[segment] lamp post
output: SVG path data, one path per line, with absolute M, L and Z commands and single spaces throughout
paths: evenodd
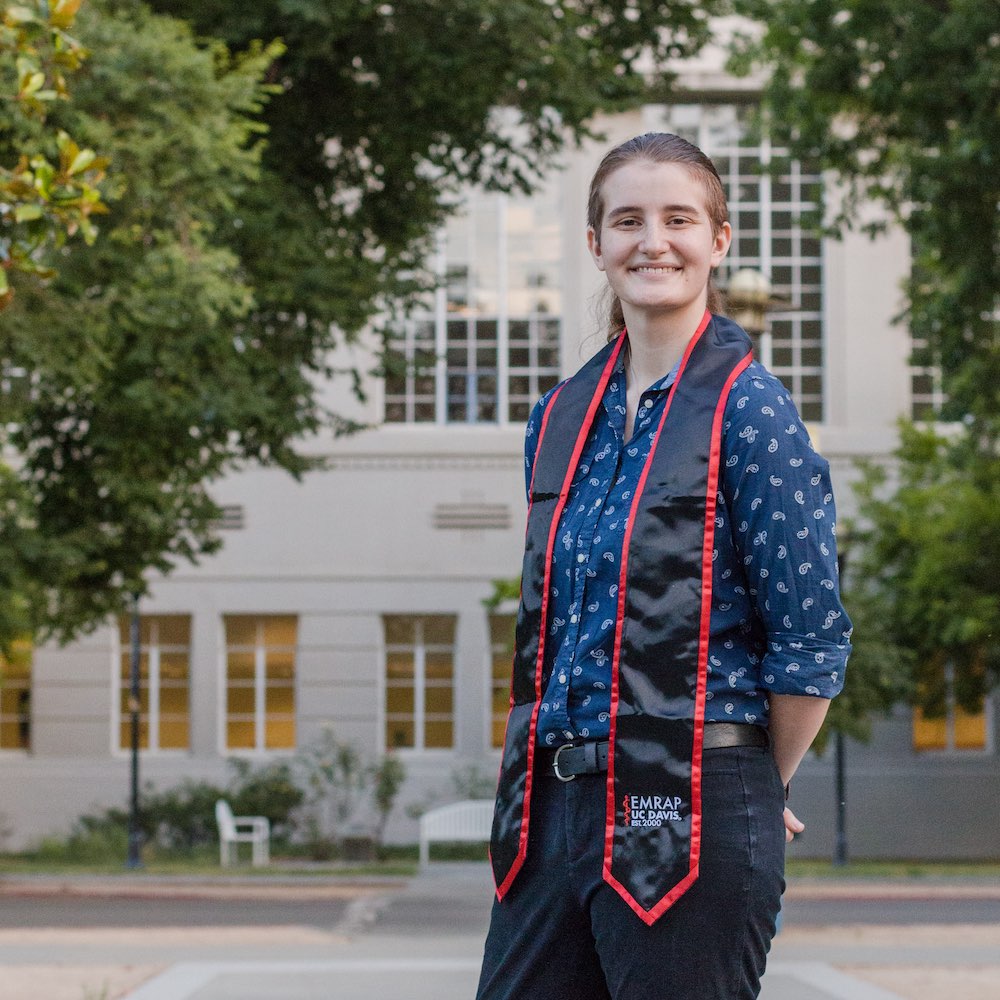
M 759 361 L 769 370 L 772 366 L 772 339 L 768 321 L 768 312 L 777 303 L 772 296 L 772 286 L 767 277 L 758 270 L 745 268 L 732 275 L 726 289 L 726 299 L 729 315 L 753 337 L 759 349 Z
M 130 801 L 128 831 L 128 850 L 126 862 L 126 869 L 135 870 L 143 867 L 141 857 L 141 833 L 139 823 L 139 754 L 140 698 L 140 659 L 141 655 L 139 597 L 137 592 L 132 599 L 130 622 L 130 692 L 129 701 L 131 746 L 130 763 Z
M 839 729 L 834 733 L 835 773 L 835 806 L 836 826 L 835 843 L 833 863 L 834 867 L 845 867 L 848 862 L 848 847 L 846 825 L 847 816 L 846 797 L 846 748 L 844 734 Z M 838 551 L 838 577 L 843 581 L 850 544 L 850 534 L 846 530 L 841 532 Z

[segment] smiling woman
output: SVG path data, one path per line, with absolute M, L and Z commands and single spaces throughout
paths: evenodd
M 648 134 L 613 148 L 594 175 L 588 207 L 587 245 L 614 294 L 609 343 L 574 376 L 544 395 L 531 414 L 525 439 L 529 511 L 510 701 L 491 847 L 497 894 L 480 981 L 479 1000 L 669 996 L 673 1000 L 752 1000 L 757 996 L 783 888 L 783 841 L 803 826 L 785 806 L 785 788 L 843 682 L 851 628 L 837 595 L 835 516 L 827 463 L 815 453 L 785 387 L 752 359 L 749 337 L 738 325 L 711 310 L 711 273 L 725 258 L 733 237 L 720 178 L 703 152 L 676 135 Z

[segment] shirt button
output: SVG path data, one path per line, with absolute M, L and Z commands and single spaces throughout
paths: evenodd
M 585 562 L 587 558 L 585 554 L 578 554 L 577 559 L 579 563 L 581 563 Z
M 646 399 L 643 403 L 643 407 L 651 408 L 653 404 L 653 399 L 649 398 L 651 399 Z
M 562 684 L 566 683 L 567 678 L 565 673 L 561 673 L 558 677 L 558 681 Z

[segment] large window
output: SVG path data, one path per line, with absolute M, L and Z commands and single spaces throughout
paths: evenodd
M 31 676 L 32 646 L 28 640 L 14 642 L 8 657 L 0 656 L 0 750 L 31 750 Z
M 189 709 L 190 615 L 145 615 L 140 617 L 139 698 L 139 746 L 146 750 L 183 750 L 188 748 L 190 724 Z M 119 748 L 128 750 L 131 745 L 131 658 L 130 618 L 124 617 L 119 620 L 120 652 L 118 676 L 119 684 Z
M 509 712 L 512 664 L 515 636 L 516 614 L 491 614 L 489 618 L 490 638 L 490 700 L 491 704 L 490 745 L 494 748 L 503 748 L 507 717 Z
M 403 615 L 386 615 L 384 621 L 386 667 L 385 674 L 385 744 L 387 748 L 445 749 L 454 746 L 454 651 L 455 617 L 448 615 L 415 616 Z
M 785 152 L 772 146 L 766 138 L 758 142 L 750 138 L 747 124 L 750 108 L 726 104 L 679 104 L 646 106 L 646 128 L 672 131 L 696 143 L 711 157 L 726 188 L 734 239 L 720 276 L 722 280 L 741 268 L 755 268 L 769 277 L 776 294 L 788 300 L 788 309 L 771 312 L 772 370 L 785 383 L 806 421 L 823 420 L 823 259 L 821 242 L 807 220 L 820 206 L 822 177 L 793 160 L 782 175 L 772 176 L 763 169 Z
M 950 664 L 944 663 L 930 684 L 925 684 L 924 696 L 931 695 L 930 701 L 938 706 L 936 710 L 915 707 L 913 711 L 913 748 L 918 751 L 983 751 L 988 749 L 990 700 L 986 698 L 980 711 L 971 713 L 962 708 L 956 697 L 954 668 Z
M 290 615 L 226 615 L 225 620 L 226 648 L 226 749 L 254 751 L 295 749 L 296 741 L 295 688 L 295 663 L 297 636 L 297 617 Z
M 400 327 L 390 342 L 386 362 L 385 421 L 397 423 L 524 423 L 536 398 L 558 382 L 561 296 L 561 246 L 558 187 L 552 186 L 530 198 L 472 191 L 440 235 L 436 265 L 440 285 L 433 300 Z

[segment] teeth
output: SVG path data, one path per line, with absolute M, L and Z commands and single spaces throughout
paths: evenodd
M 673 273 L 679 271 L 680 269 L 676 267 L 644 267 L 640 266 L 632 269 L 638 273 L 663 273 L 668 272 Z

